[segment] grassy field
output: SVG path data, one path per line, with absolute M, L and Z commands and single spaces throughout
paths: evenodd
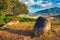
M 60 40 L 60 30 L 57 32 L 53 32 L 49 31 L 49 33 L 41 37 L 33 37 L 29 36 L 30 31 L 34 28 L 34 26 L 35 22 L 21 22 L 16 25 L 14 25 L 3 27 L 8 29 L 3 30 L 0 30 L 0 40 Z M 60 25 L 53 25 L 57 28 L 55 29 L 60 28 Z
M 53 31 L 51 30 L 50 29 L 48 33 L 44 35 L 39 37 L 35 37 L 34 35 L 34 37 L 30 36 L 30 32 L 33 30 L 35 23 L 36 19 L 30 18 L 26 18 L 22 17 L 24 18 L 18 17 L 17 18 L 19 21 L 20 22 L 16 24 L 16 23 L 12 25 L 6 25 L 6 24 L 2 27 L 0 27 L 0 40 L 60 40 L 60 22 L 55 22 L 53 19 L 52 23 L 52 27 Z M 13 22 L 12 21 L 12 23 L 13 23 Z
M 30 31 L 33 29 L 35 22 L 20 22 L 19 24 L 15 25 L 7 26 L 3 28 L 8 28 L 4 30 L 0 30 L 0 40 L 24 40 L 22 39 L 26 40 L 30 40 L 30 36 L 28 36 Z

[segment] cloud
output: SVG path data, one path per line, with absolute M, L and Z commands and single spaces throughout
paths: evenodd
M 35 12 L 39 10 L 42 10 L 50 8 L 55 7 L 55 6 L 60 7 L 60 0 L 18 0 L 24 3 L 28 6 L 28 10 L 31 12 Z M 34 4 L 41 6 L 41 8 L 37 7 L 38 6 L 33 7 L 29 7 L 34 5 L 36 5 Z
M 33 0 L 18 0 L 26 4 L 27 5 L 31 5 L 36 4 Z
M 49 6 L 50 5 L 51 7 L 52 3 L 54 5 L 58 3 L 60 3 L 60 0 L 18 0 L 24 3 L 29 6 L 30 5 L 36 4 L 41 6 L 41 5 L 45 7 L 45 6 Z
M 52 3 L 50 2 L 46 4 L 39 4 L 44 7 L 48 6 L 52 6 Z
M 45 6 L 49 6 L 50 5 L 51 7 L 52 3 L 51 2 L 45 1 L 45 2 L 42 0 L 37 0 L 33 1 L 35 0 L 19 0 L 21 1 L 27 5 L 29 6 L 35 4 L 45 7 Z M 38 2 L 34 2 L 36 1 L 37 1 Z
M 25 2 L 26 5 L 28 5 L 28 2 Z
M 44 1 L 41 0 L 37 2 L 38 5 L 42 3 Z
M 36 3 L 32 0 L 30 0 L 29 2 L 30 6 L 32 3 L 32 5 Z

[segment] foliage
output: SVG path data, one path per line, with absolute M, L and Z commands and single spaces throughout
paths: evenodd
M 15 15 L 13 16 L 20 14 L 27 14 L 28 12 L 26 5 L 20 2 L 18 1 L 20 0 L 0 0 L 0 11 L 1 13 L 0 14 L 4 13 L 10 15 Z M 2 9 L 3 9 L 3 10 L 2 11 Z
M 20 2 L 18 1 L 20 0 L 0 0 L 0 24 L 4 24 L 10 21 L 14 16 L 21 14 L 27 14 L 28 12 L 26 5 Z M 12 17 L 12 18 L 10 17 L 11 15 Z M 22 20 L 23 20 L 23 19 L 22 18 Z
M 17 0 L 13 0 L 12 3 L 12 11 L 14 15 L 21 14 L 28 14 L 27 6 L 24 6 L 26 5 L 22 3 Z
M 7 8 L 7 4 L 3 2 L 0 2 L 0 10 L 5 10 Z
M 1 14 L 0 17 L 0 24 L 4 24 L 8 22 L 12 19 L 11 17 L 6 15 L 7 14 Z
M 0 24 L 5 24 L 4 20 L 5 16 L 5 14 L 1 14 L 0 17 Z
M 23 17 L 17 16 L 19 17 L 15 17 L 21 22 L 35 22 L 36 20 L 37 19 L 29 18 Z

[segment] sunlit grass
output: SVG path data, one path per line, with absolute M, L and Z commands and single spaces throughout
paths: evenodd
M 12 29 L 11 30 L 32 30 L 32 32 L 35 24 L 35 22 L 20 22 L 18 24 L 15 25 L 7 25 L 6 27 L 2 27 L 2 28 L 0 28 L 0 34 L 2 37 L 1 39 L 8 40 L 8 39 L 12 39 L 15 40 L 17 38 L 19 39 L 21 35 L 18 34 L 15 34 L 15 33 L 10 33 L 10 32 L 7 32 L 2 30 Z M 56 33 L 55 32 L 52 32 L 52 30 L 49 30 L 48 33 L 42 36 L 42 38 L 41 37 L 38 37 L 36 39 L 48 40 L 49 39 L 50 40 L 52 38 L 54 39 L 52 36 L 54 36 L 56 38 L 55 34 L 56 35 Z M 51 26 L 56 27 L 56 29 L 58 29 L 57 33 L 59 33 L 60 32 L 60 23 L 57 22 L 54 22 L 52 23 L 53 25 Z M 38 35 L 36 34 L 37 32 L 35 32 L 36 37 Z M 57 34 L 58 36 L 59 34 Z M 24 37 L 21 37 L 24 38 Z M 34 37 L 35 40 L 35 37 Z M 6 28 L 8 28 L 6 29 Z M 27 37 L 25 36 L 25 37 Z M 59 29 L 58 28 L 59 28 Z M 24 35 L 23 36 L 24 36 Z M 29 36 L 28 36 L 29 37 Z M 49 38 L 50 38 L 50 39 Z

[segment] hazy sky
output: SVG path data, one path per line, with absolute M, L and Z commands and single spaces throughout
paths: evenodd
M 28 10 L 31 12 L 35 12 L 41 10 L 42 10 L 53 7 L 60 7 L 60 0 L 18 0 L 24 3 L 28 6 Z

